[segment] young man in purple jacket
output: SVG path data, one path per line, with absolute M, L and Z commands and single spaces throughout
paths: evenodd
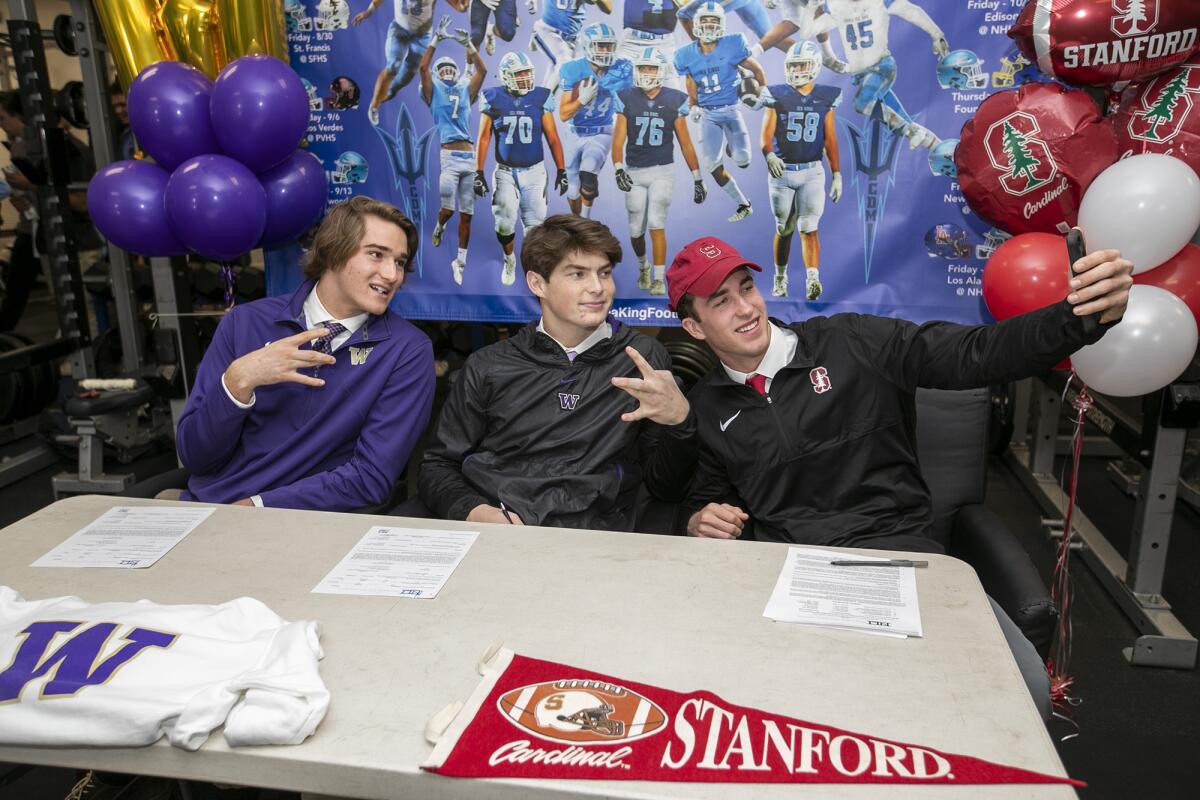
M 233 308 L 222 321 L 204 357 L 177 430 L 179 458 L 191 474 L 183 499 L 297 509 L 350 510 L 384 503 L 429 418 L 435 379 L 431 342 L 422 332 L 387 308 L 402 283 L 419 241 L 416 226 L 392 205 L 359 195 L 333 208 L 319 227 L 304 265 L 306 280 L 293 294 L 268 298 Z

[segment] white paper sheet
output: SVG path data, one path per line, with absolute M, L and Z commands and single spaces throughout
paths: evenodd
M 368 531 L 314 589 L 314 593 L 388 596 L 430 599 L 437 595 L 477 538 L 479 532 L 446 531 L 377 526 Z
M 33 567 L 147 568 L 155 563 L 213 512 L 213 508 L 147 506 L 118 506 L 111 509 L 34 562 Z
M 922 636 L 914 567 L 840 567 L 829 564 L 834 560 L 877 561 L 881 559 L 835 551 L 791 547 L 784 565 L 763 615 L 777 621 L 802 623 L 893 636 Z

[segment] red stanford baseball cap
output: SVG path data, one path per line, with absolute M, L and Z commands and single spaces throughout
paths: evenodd
M 760 266 L 746 259 L 731 245 L 716 237 L 706 236 L 687 244 L 676 256 L 665 273 L 668 289 L 669 308 L 674 311 L 681 298 L 686 294 L 702 297 L 707 297 L 716 291 L 730 274 L 742 267 L 761 272 Z

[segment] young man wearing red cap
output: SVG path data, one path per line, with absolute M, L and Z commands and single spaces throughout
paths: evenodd
M 695 465 L 696 441 L 689 405 L 669 371 L 669 356 L 658 342 L 608 317 L 615 290 L 612 270 L 622 257 L 620 243 L 603 223 L 571 215 L 554 215 L 527 234 L 520 253 L 527 284 L 540 303 L 541 318 L 508 339 L 472 353 L 454 383 L 422 463 L 419 485 L 421 502 L 438 517 L 469 521 L 617 530 L 629 530 L 634 524 L 636 495 L 643 481 L 652 494 L 669 501 L 680 501 Z
M 794 543 L 942 553 L 943 547 L 929 535 L 933 503 L 920 473 L 916 450 L 915 392 L 918 387 L 963 389 L 1010 381 L 1047 371 L 1080 347 L 1095 341 L 1124 314 L 1133 266 L 1115 251 L 1100 251 L 1075 262 L 1070 294 L 1063 302 L 992 325 L 966 326 L 936 321 L 921 326 L 903 320 L 845 313 L 786 325 L 770 320 L 751 273 L 762 270 L 722 240 L 707 236 L 684 247 L 667 271 L 669 302 L 692 337 L 706 341 L 722 363 L 688 394 L 701 442 L 698 470 L 689 492 L 689 535 L 725 539 L 741 538 L 753 516 L 753 539 Z M 1051 714 L 1046 670 L 1033 647 L 993 601 L 998 620 L 1043 719 Z
M 722 363 L 689 393 L 701 441 L 700 465 L 688 499 L 699 509 L 687 523 L 690 536 L 738 538 L 752 515 L 756 539 L 807 544 L 937 552 L 943 548 L 927 534 L 933 507 L 916 458 L 915 392 L 918 387 L 962 389 L 1007 382 L 1047 371 L 1074 351 L 1099 339 L 1125 312 L 1133 266 L 1115 251 L 1098 251 L 1076 262 L 1071 294 L 1062 302 L 994 325 L 966 326 L 939 321 L 918 325 L 903 320 L 856 314 L 840 314 L 787 325 L 770 320 L 751 273 L 762 269 L 715 236 L 690 242 L 677 256 L 667 272 L 669 302 L 692 337 L 706 341 Z

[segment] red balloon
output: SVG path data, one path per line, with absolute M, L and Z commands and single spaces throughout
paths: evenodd
M 1170 155 L 1185 162 L 1200 176 L 1200 58 L 1193 58 L 1189 63 L 1127 91 L 1112 118 L 1121 157 L 1151 152 Z
M 972 209 L 998 227 L 1012 233 L 1055 232 L 1075 224 L 1080 201 L 1094 177 L 1117 160 L 1117 145 L 1110 122 L 1102 117 L 1094 101 L 1084 92 L 1046 83 L 1029 83 L 1014 91 L 998 92 L 988 97 L 964 126 L 954 156 L 961 188 Z
M 1171 292 L 1182 299 L 1199 321 L 1200 319 L 1200 247 L 1195 244 L 1188 244 L 1179 253 L 1163 264 L 1151 270 L 1133 276 L 1135 284 L 1153 285 Z
M 1141 81 L 1172 68 L 1185 61 L 1200 45 L 1197 29 L 1200 18 L 1200 0 L 1029 0 L 1008 33 L 1022 52 L 1047 75 L 1073 85 L 1110 86 L 1117 83 Z
M 1059 302 L 1068 294 L 1069 261 L 1065 237 L 1046 233 L 1025 233 L 1013 237 L 1002 244 L 988 261 L 983 272 L 982 286 L 983 296 L 988 309 L 998 321 Z

